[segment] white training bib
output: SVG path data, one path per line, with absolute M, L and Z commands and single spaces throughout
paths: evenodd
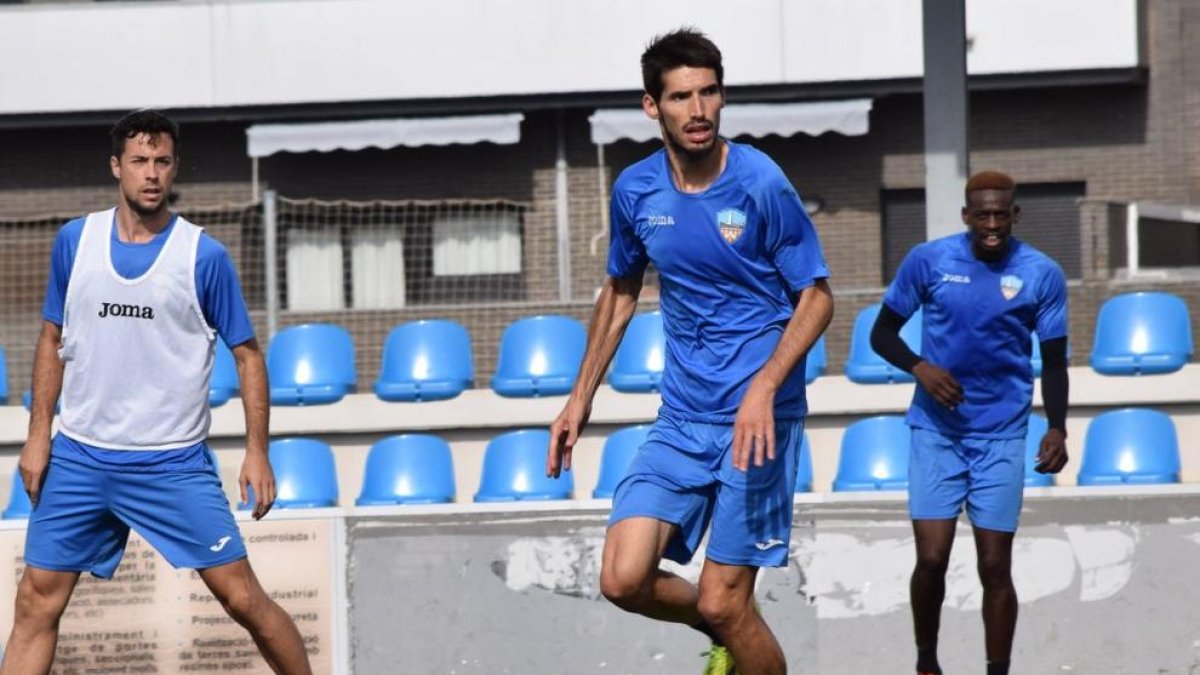
M 146 272 L 134 280 L 121 277 L 112 264 L 111 238 L 115 220 L 115 209 L 90 214 L 84 223 L 67 288 L 60 358 L 65 365 L 60 418 L 61 432 L 81 442 L 110 450 L 164 450 L 188 447 L 206 439 L 210 424 L 208 389 L 214 358 L 215 331 L 207 324 L 199 304 L 195 281 L 196 256 L 201 229 L 179 216 L 157 258 Z

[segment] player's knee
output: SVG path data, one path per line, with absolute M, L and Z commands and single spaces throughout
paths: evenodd
M 618 607 L 633 612 L 651 600 L 652 588 L 649 581 L 640 575 L 620 572 L 613 566 L 606 566 L 601 570 L 600 589 L 605 598 Z
M 723 588 L 714 589 L 702 587 L 697 606 L 698 611 L 708 624 L 719 631 L 724 627 L 734 625 L 740 617 L 741 612 L 745 610 L 745 603 L 738 601 L 736 595 Z
M 944 576 L 948 568 L 949 560 L 949 552 L 932 548 L 918 549 L 916 559 L 916 572 L 920 574 Z
M 15 605 L 15 621 L 27 625 L 43 626 L 56 624 L 64 611 L 69 600 L 69 592 L 63 592 L 62 589 L 42 586 L 26 578 L 19 584 Z
M 242 626 L 247 626 L 254 623 L 254 619 L 265 605 L 266 598 L 261 592 L 257 592 L 246 586 L 239 585 L 235 588 L 223 591 L 217 597 L 222 607 L 229 616 Z
M 1012 585 L 1011 572 L 1011 559 L 1004 555 L 985 555 L 978 558 L 977 569 L 982 586 L 986 589 L 1003 589 Z

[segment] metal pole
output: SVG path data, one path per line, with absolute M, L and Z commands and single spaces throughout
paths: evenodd
M 260 186 L 259 181 L 259 168 L 258 157 L 252 157 L 252 201 L 257 202 L 259 201 Z
M 965 0 L 923 0 L 924 84 L 923 100 L 924 112 L 926 237 L 932 239 L 960 232 L 963 227 L 960 216 L 963 199 L 962 191 L 969 174 L 968 109 L 966 62 Z
M 1138 233 L 1139 217 L 1139 210 L 1137 202 L 1130 202 L 1127 207 L 1126 240 L 1126 253 L 1127 259 L 1126 263 L 1127 275 L 1132 278 L 1140 272 L 1140 249 Z
M 278 327 L 279 301 L 278 296 L 277 243 L 277 193 L 273 190 L 268 190 L 264 193 L 263 206 L 264 232 L 264 261 L 266 296 L 266 315 L 268 340 L 276 334 Z
M 559 300 L 565 302 L 571 300 L 570 228 L 568 202 L 568 167 L 566 153 L 565 112 L 559 109 L 556 116 L 557 136 L 557 154 L 555 166 L 557 251 L 558 263 Z
M 606 176 L 604 144 L 596 144 L 597 152 L 597 166 L 600 222 L 596 232 L 589 242 L 589 253 L 592 257 L 597 255 L 599 242 L 608 233 L 609 223 L 609 201 Z

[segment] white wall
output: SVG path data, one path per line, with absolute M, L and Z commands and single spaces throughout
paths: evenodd
M 687 23 L 708 31 L 725 52 L 728 85 L 768 84 L 917 77 L 921 72 L 921 0 L 498 0 L 195 0 L 182 2 L 94 3 L 7 6 L 0 9 L 0 114 L 126 109 L 143 106 L 196 107 L 610 91 L 638 89 L 638 56 L 650 36 Z M 968 33 L 974 44 L 968 64 L 973 74 L 1137 66 L 1136 0 L 969 0 Z

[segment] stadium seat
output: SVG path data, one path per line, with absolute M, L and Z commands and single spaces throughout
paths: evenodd
M 381 439 L 371 447 L 366 462 L 361 492 L 354 504 L 360 506 L 406 504 L 452 503 L 456 491 L 451 449 L 446 441 L 436 436 L 421 434 L 402 434 Z
M 380 399 L 388 401 L 430 401 L 454 398 L 473 385 L 474 373 L 470 338 L 466 329 L 454 321 L 437 319 L 409 322 L 396 327 L 389 334 L 384 345 L 379 377 L 374 386 L 375 393 Z
M 0 515 L 3 520 L 28 519 L 33 509 L 19 471 L 14 468 L 14 472 L 12 476 L 12 485 L 9 500 L 7 506 Z
M 221 338 L 216 339 L 214 366 L 210 380 L 209 397 L 209 407 L 217 407 L 224 404 L 237 393 L 240 383 L 235 360 L 229 348 Z
M 902 416 L 887 415 L 862 419 L 847 427 L 842 439 L 837 474 L 833 483 L 833 491 L 906 490 L 911 433 Z
M 1105 375 L 1138 375 L 1170 373 L 1181 369 L 1190 359 L 1193 349 L 1193 343 L 1188 309 L 1183 300 L 1176 296 L 1165 292 L 1136 292 L 1115 296 L 1104 302 L 1098 314 L 1090 362 L 1093 369 Z
M 1031 414 L 1029 418 L 1026 437 L 1025 472 L 1025 479 L 1024 483 L 1026 487 L 1047 487 L 1054 485 L 1054 475 L 1039 473 L 1035 470 L 1041 441 L 1048 429 L 1048 420 L 1041 415 Z
M 336 506 L 338 499 L 338 487 L 335 462 L 333 452 L 329 445 L 321 441 L 308 438 L 285 438 L 271 441 L 269 447 L 269 460 L 276 480 L 276 497 L 275 508 L 315 508 Z M 254 502 L 253 490 L 249 490 L 250 503 L 238 505 L 242 509 L 251 508 Z
M 608 380 L 610 385 L 618 391 L 641 393 L 658 391 L 664 370 L 665 350 L 665 339 L 662 316 L 659 311 L 637 314 L 631 321 L 615 354 Z
M 7 365 L 6 354 L 4 348 L 0 345 L 0 405 L 7 405 L 9 396 Z
M 812 453 L 809 438 L 805 432 L 803 435 L 800 455 L 798 459 L 797 478 L 794 492 L 810 492 L 812 489 L 813 478 Z
M 586 345 L 586 331 L 582 323 L 570 317 L 551 315 L 543 315 L 519 319 L 508 326 L 501 337 L 496 374 L 491 379 L 492 390 L 504 397 L 529 397 L 568 394 L 574 384 Z
M 546 477 L 546 454 L 549 443 L 549 431 L 542 429 L 530 429 L 510 432 L 497 436 L 490 441 L 485 452 L 479 491 L 475 496 L 475 502 L 501 502 L 521 500 L 553 500 L 570 498 L 574 487 L 572 471 L 564 471 L 558 479 Z
M 270 384 L 270 404 L 275 405 L 297 406 L 335 403 L 353 391 L 356 385 L 355 355 L 353 342 L 349 333 L 342 327 L 330 324 L 306 324 L 286 328 L 278 332 L 270 341 L 267 357 L 267 365 Z
M 869 306 L 860 311 L 855 320 L 850 340 L 850 353 L 845 368 L 845 374 L 851 381 L 862 384 L 907 383 L 915 381 L 912 375 L 891 365 L 875 352 L 870 346 L 870 335 L 882 305 L 877 303 Z M 914 353 L 921 354 L 921 333 L 922 313 L 919 308 L 901 329 L 901 337 Z
M 1154 410 L 1134 408 L 1126 408 L 1100 414 L 1091 421 L 1086 432 L 1082 465 L 1077 478 L 1078 485 L 1105 485 L 1177 483 L 1180 479 L 1181 462 L 1175 425 L 1168 415 Z
M 621 429 L 608 436 L 603 447 L 598 481 L 592 495 L 595 498 L 612 498 L 617 486 L 626 474 L 626 470 L 637 452 L 646 440 L 651 425 L 638 425 Z
M 825 336 L 821 335 L 808 353 L 805 364 L 805 378 L 806 384 L 810 384 L 826 372 L 827 366 L 827 361 L 825 341 Z

